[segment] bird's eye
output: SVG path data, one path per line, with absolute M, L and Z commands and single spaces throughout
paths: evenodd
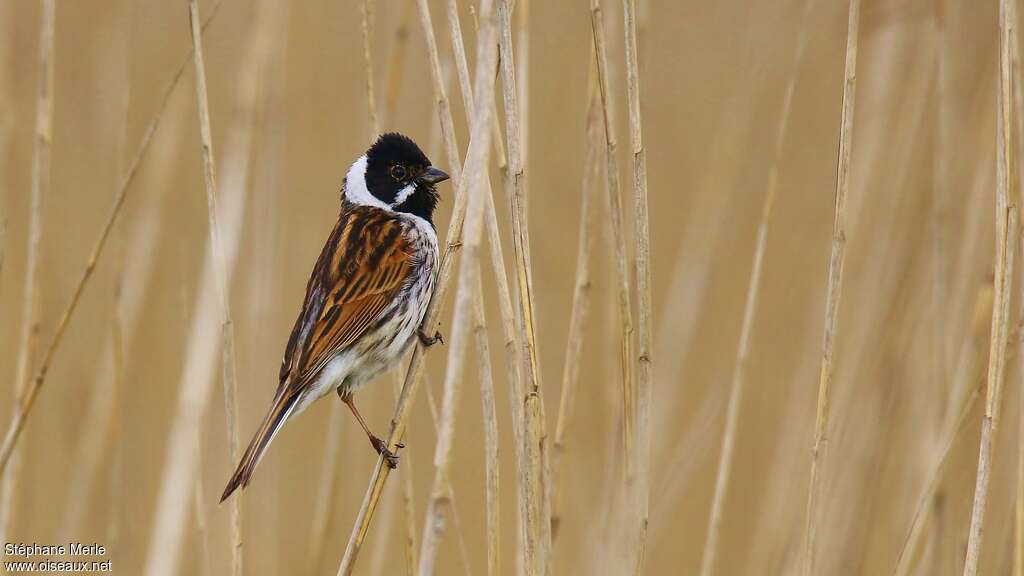
M 405 167 L 401 165 L 396 165 L 391 168 L 390 174 L 393 178 L 398 181 L 402 181 L 406 178 L 407 174 Z

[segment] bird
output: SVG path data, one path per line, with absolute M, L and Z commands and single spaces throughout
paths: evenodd
M 381 439 L 372 433 L 355 405 L 352 393 L 395 364 L 418 338 L 425 347 L 443 340 L 439 331 L 428 337 L 421 326 L 434 290 L 440 250 L 432 215 L 440 198 L 435 185 L 448 179 L 449 175 L 433 165 L 413 140 L 397 132 L 381 134 L 347 171 L 342 185 L 340 214 L 311 272 L 300 312 L 289 337 L 279 373 L 279 383 L 271 405 L 240 460 L 221 497 L 221 503 L 239 488 L 245 489 L 264 454 L 283 425 L 333 389 L 358 421 L 373 447 L 391 469 L 397 466 L 398 458 Z

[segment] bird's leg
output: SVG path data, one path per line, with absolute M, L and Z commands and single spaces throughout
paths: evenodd
M 399 456 L 388 449 L 387 443 L 375 435 L 370 431 L 363 418 L 355 406 L 352 393 L 349 391 L 342 391 L 342 388 L 338 388 L 337 393 L 341 399 L 349 408 L 366 434 L 372 446 L 384 459 L 387 465 L 393 470 L 397 467 Z M 397 448 L 404 448 L 404 444 L 398 443 Z
M 420 340 L 424 347 L 430 347 L 435 344 L 439 342 L 444 345 L 444 340 L 440 331 L 435 331 L 435 334 L 432 336 L 428 336 L 421 327 L 417 333 Z

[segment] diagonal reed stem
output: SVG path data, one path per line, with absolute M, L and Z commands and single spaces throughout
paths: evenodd
M 632 465 L 635 472 L 635 506 L 638 516 L 633 566 L 635 575 L 642 573 L 648 528 L 651 462 L 653 382 L 653 367 L 651 352 L 653 336 L 652 319 L 652 283 L 648 202 L 646 151 L 643 142 L 637 28 L 636 0 L 623 0 L 627 89 L 630 130 L 630 143 L 633 163 L 634 218 L 636 286 L 637 293 L 636 408 L 636 462 Z
M 38 344 L 40 324 L 39 267 L 44 195 L 49 192 L 51 175 L 52 137 L 54 98 L 54 35 L 56 11 L 54 0 L 44 0 L 42 4 L 40 27 L 39 58 L 40 71 L 37 90 L 29 216 L 29 233 L 24 282 L 23 303 L 15 381 L 11 389 L 14 395 L 14 418 L 24 410 L 24 395 L 29 386 L 29 379 Z M 5 474 L 0 473 L 0 541 L 7 542 L 14 524 L 17 507 L 14 500 L 21 468 L 21 450 L 14 454 L 10 470 Z
M 731 475 L 733 454 L 739 419 L 739 412 L 746 383 L 746 374 L 749 360 L 750 342 L 759 299 L 761 278 L 769 225 L 771 219 L 778 183 L 779 169 L 790 122 L 790 114 L 797 80 L 800 70 L 807 37 L 807 27 L 803 26 L 800 32 L 794 49 L 792 71 L 788 79 L 778 120 L 772 163 L 770 168 L 758 231 L 733 374 L 721 451 L 709 517 L 708 532 L 702 557 L 701 576 L 710 576 L 715 570 L 725 498 Z M 807 21 L 815 0 L 804 0 L 802 22 Z
M 463 249 L 448 358 L 437 446 L 434 459 L 435 473 L 423 531 L 418 572 L 419 576 L 429 576 L 435 573 L 438 549 L 445 525 L 445 518 L 451 502 L 450 473 L 458 410 L 467 351 L 473 335 L 471 323 L 475 308 L 473 292 L 478 292 L 480 251 L 486 172 L 489 156 L 491 129 L 490 116 L 492 112 L 496 55 L 490 14 L 481 14 L 482 25 L 478 50 L 475 92 L 481 96 L 473 115 L 471 139 L 461 186 L 465 186 L 468 196 Z
M 552 540 L 556 541 L 561 522 L 561 501 L 562 487 L 560 481 L 562 463 L 565 453 L 565 438 L 573 413 L 583 354 L 583 346 L 592 295 L 592 280 L 590 270 L 590 262 L 596 237 L 594 228 L 596 224 L 596 201 L 597 181 L 600 176 L 601 114 L 597 83 L 596 63 L 590 58 L 587 105 L 584 135 L 584 154 L 580 212 L 581 216 L 578 240 L 574 287 L 562 381 L 562 387 L 553 445 L 552 472 Z
M 821 465 L 827 454 L 831 385 L 834 371 L 833 360 L 834 340 L 838 325 L 838 314 L 841 295 L 846 239 L 846 201 L 849 185 L 852 131 L 856 85 L 856 70 L 860 8 L 860 0 L 850 0 L 846 52 L 835 203 L 835 214 L 829 266 L 823 344 L 814 438 L 806 509 L 804 542 L 800 563 L 802 576 L 810 576 L 813 571 L 819 525 L 818 508 L 821 486 Z
M 612 119 L 608 73 L 608 60 L 604 28 L 604 21 L 600 0 L 590 0 L 592 34 L 595 50 L 603 116 L 604 133 L 606 148 L 606 183 L 611 233 L 617 274 L 619 282 L 617 288 L 619 321 L 620 325 L 620 357 L 623 410 L 623 420 L 622 424 L 625 459 L 631 471 L 633 460 L 633 401 L 634 397 L 632 292 L 624 223 L 622 212 L 616 151 L 617 143 Z
M 976 482 L 963 576 L 975 576 L 978 571 L 991 468 L 994 439 L 998 428 L 1006 355 L 1015 250 L 1018 243 L 1018 229 L 1017 197 L 1012 194 L 1012 123 L 1013 107 L 1010 53 L 1012 31 L 1015 23 L 1011 0 L 1000 0 L 999 19 L 999 88 L 997 92 L 997 111 L 996 215 L 995 288 L 992 318 L 985 411 L 982 424 Z
M 467 197 L 461 175 L 461 165 L 448 98 L 445 91 L 439 56 L 429 9 L 425 0 L 418 0 L 417 5 L 426 42 L 435 97 L 449 168 L 456 191 L 454 205 L 446 238 L 446 244 L 440 263 L 436 287 L 423 323 L 423 327 L 430 327 L 438 322 L 441 307 L 449 287 L 455 255 L 461 247 Z M 366 536 L 390 469 L 383 465 L 383 458 L 379 458 L 371 474 L 368 488 L 358 513 L 337 573 L 341 576 L 351 574 Z M 393 451 L 404 436 L 407 419 L 420 384 L 422 371 L 423 347 L 418 344 L 412 354 L 409 366 L 395 410 L 388 439 L 389 449 Z
M 511 10 L 508 0 L 500 0 L 498 4 L 500 61 L 506 129 L 506 145 L 509 177 L 511 182 L 512 233 L 517 284 L 518 304 L 517 316 L 520 352 L 521 401 L 524 407 L 523 416 L 526 501 L 524 559 L 523 564 L 528 575 L 543 574 L 548 567 L 547 561 L 550 548 L 550 471 L 548 458 L 543 399 L 540 386 L 535 327 L 534 303 L 526 193 L 524 179 L 520 117 L 511 34 Z
M 86 286 L 106 245 L 110 232 L 122 209 L 128 192 L 155 134 L 170 99 L 192 56 L 191 49 L 179 66 L 163 93 L 160 106 L 145 128 L 139 147 L 116 193 L 111 209 L 94 245 L 81 276 L 76 284 L 71 297 L 60 317 L 53 335 L 43 355 L 41 363 L 23 396 L 21 404 L 11 421 L 0 449 L 0 476 L 4 472 L 41 388 L 44 383 L 54 356 L 62 341 L 68 324 L 76 309 Z M 203 23 L 202 30 L 206 28 L 218 13 L 222 0 L 218 0 Z
M 237 377 L 234 336 L 230 305 L 229 289 L 222 240 L 222 233 L 218 220 L 218 194 L 204 59 L 198 0 L 189 0 L 188 4 L 196 82 L 195 80 L 204 180 L 207 202 L 210 245 L 213 255 L 213 265 L 221 314 L 222 370 L 229 454 L 229 460 L 233 462 L 239 457 L 237 387 Z M 242 576 L 241 499 L 237 498 L 230 503 L 232 576 Z

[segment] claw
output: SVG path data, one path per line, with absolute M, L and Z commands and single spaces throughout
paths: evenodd
M 396 469 L 399 462 L 399 456 L 389 450 L 386 443 L 380 439 L 375 437 L 371 439 L 371 443 L 376 451 L 383 457 L 386 464 L 390 469 Z M 397 449 L 405 448 L 403 443 L 400 443 L 395 445 Z
M 421 342 L 425 347 L 429 347 L 439 342 L 444 345 L 444 340 L 442 335 L 440 331 L 435 331 L 435 333 L 432 337 L 427 335 L 421 330 L 418 331 L 418 336 Z

